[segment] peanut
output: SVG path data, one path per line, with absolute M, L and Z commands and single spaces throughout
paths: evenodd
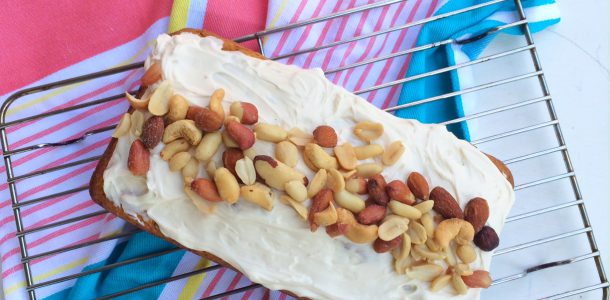
M 334 193 L 337 193 L 345 189 L 345 181 L 341 173 L 335 169 L 330 169 L 328 172 L 328 177 L 326 186 L 331 189 L 332 189 Z
M 382 156 L 382 163 L 387 166 L 390 166 L 396 163 L 400 158 L 404 152 L 405 148 L 401 141 L 394 141 L 388 146 L 386 152 L 385 150 Z
M 182 175 L 185 182 L 185 183 L 189 184 L 197 177 L 199 170 L 199 163 L 195 158 L 191 158 L 187 163 L 182 169 Z
M 357 162 L 357 158 L 354 149 L 350 143 L 346 143 L 342 145 L 334 147 L 334 152 L 339 164 L 343 169 L 348 170 L 352 170 L 356 168 Z
M 384 150 L 380 145 L 376 144 L 368 144 L 370 145 L 366 145 L 353 148 L 357 159 L 362 160 L 375 157 L 376 156 L 384 154 Z
M 411 238 L 411 242 L 416 245 L 423 244 L 425 243 L 427 239 L 427 235 L 425 229 L 422 225 L 417 222 L 411 222 L 409 225 L 408 233 Z
M 219 194 L 221 198 L 231 204 L 235 203 L 239 200 L 240 192 L 240 188 L 236 178 L 233 175 L 227 168 L 222 167 L 217 169 L 214 173 L 214 181 L 218 189 Z
M 378 235 L 381 240 L 388 241 L 392 240 L 406 232 L 409 227 L 409 220 L 405 218 L 399 216 L 393 215 L 388 215 L 379 227 Z
M 130 130 L 136 137 L 140 137 L 142 133 L 142 129 L 144 122 L 144 116 L 143 112 L 139 110 L 135 110 L 131 115 L 130 121 L 131 125 Z
M 255 183 L 256 179 L 256 173 L 253 162 L 250 158 L 246 157 L 240 159 L 236 162 L 235 169 L 237 175 L 242 182 L 246 185 L 251 185 Z
M 288 133 L 288 140 L 294 144 L 299 147 L 303 147 L 307 144 L 312 142 L 313 138 L 313 136 L 297 128 L 292 128 Z
M 456 253 L 458 257 L 459 257 L 461 261 L 467 264 L 471 263 L 475 261 L 477 256 L 475 251 L 473 247 L 469 245 L 461 245 L 457 247 Z
M 306 207 L 301 203 L 297 201 L 286 195 L 282 195 L 281 197 L 281 201 L 284 202 L 292 207 L 302 219 L 307 220 L 308 218 L 308 211 Z
M 222 141 L 222 137 L 221 133 L 217 131 L 218 132 L 213 132 L 205 134 L 198 145 L 195 150 L 195 157 L 200 161 L 208 161 L 216 153 L 219 148 Z
M 443 272 L 443 268 L 439 265 L 435 264 L 425 264 L 423 265 L 413 266 L 406 269 L 406 275 L 410 278 L 419 280 L 427 282 L 432 280 L 437 277 Z
M 275 152 L 275 157 L 280 161 L 289 166 L 293 168 L 297 165 L 299 154 L 297 147 L 289 141 L 281 141 L 276 145 Z
M 308 143 L 310 144 L 305 145 L 304 154 L 305 158 L 306 156 L 312 164 L 319 169 L 338 169 L 338 164 L 336 158 L 331 156 L 322 148 L 318 145 L 313 143 Z
M 383 168 L 380 164 L 374 163 L 363 163 L 365 164 L 361 164 L 356 167 L 357 172 L 356 174 L 363 177 L 367 178 L 380 173 L 383 169 Z
M 359 197 L 344 190 L 340 190 L 339 192 L 335 193 L 335 201 L 342 207 L 347 209 L 352 212 L 357 213 L 361 212 L 366 207 L 365 202 Z
M 354 128 L 354 134 L 359 138 L 365 142 L 370 142 L 380 137 L 384 133 L 384 129 L 382 124 L 369 121 L 358 122 Z
M 189 143 L 184 139 L 178 139 L 174 141 L 173 141 L 166 145 L 162 151 L 160 152 L 160 156 L 163 160 L 168 161 L 173 157 L 176 153 L 188 150 L 190 147 Z
M 286 193 L 294 200 L 298 202 L 304 202 L 307 198 L 307 189 L 304 184 L 302 180 L 293 180 L 286 183 L 285 186 Z
M 256 138 L 261 140 L 275 143 L 279 143 L 287 138 L 288 134 L 284 129 L 279 126 L 270 124 L 263 123 L 259 123 L 254 127 L 254 131 L 256 134 Z
M 307 188 L 307 196 L 308 198 L 312 198 L 321 190 L 326 186 L 327 178 L 328 178 L 326 169 L 320 169 L 314 176 L 309 185 Z
M 191 158 L 191 154 L 188 152 L 179 152 L 174 155 L 169 161 L 169 166 L 170 170 L 174 172 L 177 171 L 181 170 L 187 164 Z
M 391 200 L 388 205 L 388 206 L 392 212 L 398 215 L 414 220 L 421 218 L 422 214 L 421 211 L 420 211 L 412 206 L 408 205 L 405 204 L 395 200 Z
M 152 94 L 148 105 L 148 109 L 150 113 L 156 116 L 162 116 L 168 113 L 169 109 L 169 100 L 173 94 L 173 90 L 171 86 L 171 82 L 168 80 L 162 82 L 155 90 Z
M 454 218 L 452 219 L 448 219 L 441 222 L 439 224 L 435 230 L 434 235 L 437 242 L 441 247 L 446 248 L 449 246 L 449 242 L 455 239 L 456 242 L 461 245 L 465 245 L 472 241 L 474 237 L 474 229 L 472 225 L 466 221 L 460 219 Z
M 356 194 L 360 194 L 360 195 L 368 193 L 366 180 L 362 177 L 358 176 L 356 176 L 349 178 L 346 182 L 346 190 L 352 193 Z

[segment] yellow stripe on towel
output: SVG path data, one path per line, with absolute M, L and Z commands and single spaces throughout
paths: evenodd
M 177 31 L 186 27 L 188 18 L 188 13 L 190 5 L 190 0 L 175 0 L 173 3 L 170 17 L 169 28 L 168 32 L 172 33 L 173 32 Z
M 178 299 L 182 300 L 183 299 L 187 300 L 194 299 L 197 292 L 202 283 L 206 276 L 206 272 L 205 272 L 190 277 L 187 281 L 183 289 L 178 298 Z M 195 270 L 201 269 L 209 266 L 210 262 L 206 259 L 202 259 L 196 264 Z

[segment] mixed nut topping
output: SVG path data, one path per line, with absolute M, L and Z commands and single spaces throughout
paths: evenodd
M 431 185 L 423 174 L 412 172 L 401 178 L 384 178 L 383 169 L 398 162 L 406 150 L 401 140 L 394 141 L 384 146 L 375 143 L 385 132 L 382 124 L 369 121 L 358 122 L 353 129 L 353 135 L 362 141 L 362 145 L 354 145 L 340 140 L 334 128 L 322 124 L 309 133 L 297 128 L 287 129 L 277 125 L 259 122 L 258 109 L 252 103 L 236 101 L 231 103 L 227 113 L 223 107 L 225 91 L 219 88 L 211 95 L 208 107 L 191 106 L 182 95 L 175 94 L 170 82 L 162 80 L 160 64 L 154 62 L 145 73 L 142 82 L 146 87 L 158 83 L 155 90 L 148 89 L 141 100 L 126 94 L 134 112 L 123 116 L 112 137 L 117 138 L 130 133 L 137 137 L 129 149 L 128 168 L 134 176 L 147 176 L 150 166 L 150 151 L 162 142 L 165 146 L 159 154 L 173 172 L 180 172 L 185 184 L 185 192 L 196 205 L 206 202 L 212 214 L 214 205 L 233 204 L 242 199 L 269 211 L 273 210 L 275 199 L 292 208 L 298 217 L 307 223 L 312 232 L 324 227 L 327 234 L 334 238 L 342 235 L 353 243 L 370 244 L 377 253 L 392 252 L 395 271 L 410 278 L 428 282 L 431 291 L 438 291 L 450 285 L 457 294 L 465 294 L 469 288 L 488 288 L 492 279 L 486 270 L 472 270 L 470 265 L 478 260 L 475 246 L 484 251 L 491 251 L 499 245 L 499 239 L 494 229 L 486 225 L 489 215 L 489 209 L 486 199 L 475 197 L 462 209 L 452 194 L 442 187 Z M 253 145 L 259 141 L 275 144 L 274 153 L 255 153 Z M 296 168 L 300 160 L 316 174 L 309 178 Z M 222 150 L 222 161 L 212 159 Z M 199 177 L 200 169 L 205 170 L 208 178 Z

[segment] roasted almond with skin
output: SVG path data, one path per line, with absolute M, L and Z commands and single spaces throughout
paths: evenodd
M 334 152 L 339 164 L 343 169 L 348 170 L 353 170 L 356 168 L 358 161 L 354 149 L 350 143 L 346 143 L 339 146 L 334 147 Z
M 149 169 L 150 163 L 150 153 L 148 149 L 144 145 L 141 140 L 137 139 L 132 142 L 129 152 L 128 157 L 128 168 L 131 173 L 136 176 L 146 176 Z
M 224 122 L 224 116 L 220 116 L 216 113 L 207 108 L 197 109 L 194 119 L 196 126 L 201 130 L 205 132 L 214 132 L 219 130 L 222 126 Z
M 416 198 L 422 200 L 428 200 L 430 192 L 429 186 L 427 181 L 423 175 L 417 172 L 412 172 L 409 176 L 407 180 L 407 185 Z
M 223 166 L 229 170 L 234 176 L 238 176 L 235 170 L 236 162 L 241 159 L 244 158 L 242 151 L 238 149 L 232 148 L 228 148 L 223 152 L 222 156 Z
M 346 180 L 346 190 L 352 193 L 357 194 L 363 195 L 368 193 L 367 184 L 367 183 L 366 179 L 360 176 L 354 176 Z
M 313 132 L 314 143 L 315 143 L 325 148 L 331 148 L 336 146 L 338 138 L 336 133 L 334 129 L 329 126 L 323 125 L 317 127 Z
M 151 64 L 142 77 L 141 80 L 142 85 L 147 86 L 149 86 L 155 83 L 160 80 L 161 80 L 162 76 L 162 72 L 161 65 L 159 62 L 154 62 L 156 63 Z
M 464 210 L 464 219 L 472 224 L 475 230 L 475 233 L 479 232 L 483 227 L 487 221 L 489 216 L 489 207 L 487 201 L 482 198 L 478 197 L 470 200 L 467 204 Z
M 151 149 L 158 145 L 161 141 L 163 136 L 165 127 L 164 125 L 163 118 L 156 116 L 152 116 L 144 122 L 142 130 L 141 138 L 142 142 L 146 148 Z
M 206 109 L 198 106 L 189 106 L 187 110 L 186 117 L 184 118 L 194 121 L 196 116 L 203 110 Z
M 254 127 L 254 131 L 256 134 L 256 138 L 260 140 L 276 143 L 278 143 L 286 139 L 288 136 L 288 132 L 281 127 L 276 125 L 263 123 L 259 123 Z
M 332 190 L 325 188 L 320 191 L 312 200 L 312 203 L 309 210 L 308 217 L 308 221 L 310 225 L 310 229 L 313 233 L 317 230 L 318 226 L 314 221 L 314 216 L 315 214 L 323 211 L 329 207 L 332 200 L 333 196 Z
M 231 121 L 226 124 L 226 129 L 230 137 L 236 142 L 238 146 L 241 150 L 245 150 L 251 148 L 255 142 L 255 138 L 254 134 L 251 129 L 245 126 L 238 122 L 234 121 Z
M 222 201 L 215 183 L 208 179 L 199 178 L 191 181 L 191 190 L 193 191 L 202 198 L 208 201 L 213 202 L 220 202 Z
M 366 207 L 366 208 L 358 213 L 357 218 L 358 222 L 362 224 L 367 225 L 376 224 L 382 220 L 383 220 L 386 214 L 386 207 L 374 204 Z
M 390 199 L 399 201 L 406 204 L 411 205 L 415 203 L 415 198 L 413 194 L 409 189 L 405 183 L 399 180 L 394 180 L 387 184 L 385 188 L 386 192 Z
M 457 201 L 448 191 L 441 187 L 435 187 L 430 194 L 430 199 L 434 200 L 433 210 L 442 216 L 446 219 L 456 218 L 463 219 L 464 217 L 463 213 Z
M 230 107 L 230 114 L 238 118 L 242 124 L 248 125 L 252 125 L 258 122 L 258 111 L 255 105 L 247 102 L 233 102 Z
M 402 234 L 397 237 L 389 241 L 385 241 L 379 238 L 375 240 L 373 244 L 373 248 L 375 252 L 379 253 L 383 253 L 388 252 L 398 247 L 402 244 L 403 239 L 403 235 Z
M 254 164 L 257 174 L 264 180 L 267 185 L 280 191 L 284 191 L 286 183 L 293 180 L 301 180 L 305 186 L 308 180 L 303 174 L 292 168 L 276 160 L 269 156 L 261 155 L 257 155 L 254 159 Z
M 475 245 L 484 251 L 491 251 L 498 247 L 499 243 L 499 238 L 495 230 L 489 226 L 485 226 L 475 235 L 474 240 Z
M 461 277 L 463 281 L 468 287 L 473 288 L 488 288 L 490 285 L 491 287 L 492 279 L 488 271 L 480 270 L 475 270 L 472 275 L 466 276 L 461 276 Z

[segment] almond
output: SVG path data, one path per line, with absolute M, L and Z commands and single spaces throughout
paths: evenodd
M 330 206 L 333 196 L 332 190 L 325 188 L 320 191 L 312 200 L 312 203 L 309 210 L 308 217 L 308 221 L 310 225 L 310 229 L 313 233 L 317 230 L 318 226 L 314 221 L 314 215 L 319 212 L 323 211 Z
M 456 218 L 463 219 L 464 217 L 463 213 L 458 203 L 452 195 L 448 191 L 441 187 L 435 187 L 430 194 L 430 199 L 434 200 L 433 210 L 444 217 L 446 219 Z
M 236 169 L 235 171 L 236 162 L 244 157 L 242 152 L 238 149 L 232 148 L 228 148 L 223 152 L 222 156 L 223 166 L 229 170 L 234 176 L 237 176 Z
M 374 204 L 369 206 L 368 206 L 363 210 L 358 213 L 357 218 L 358 222 L 365 225 L 377 224 L 379 222 L 385 217 L 386 213 L 386 207 L 379 205 Z
M 392 200 L 396 200 L 406 204 L 411 205 L 415 203 L 415 198 L 413 194 L 409 189 L 405 183 L 399 180 L 394 180 L 386 185 L 385 189 L 387 194 Z
M 255 138 L 254 134 L 252 130 L 238 122 L 234 121 L 230 121 L 226 126 L 227 131 L 229 135 L 237 144 L 241 150 L 245 150 L 251 148 L 255 142 Z
M 514 179 L 512 173 L 504 163 L 493 156 L 488 154 L 485 154 L 498 169 L 511 185 L 514 189 Z
M 213 132 L 217 131 L 222 127 L 224 120 L 224 116 L 220 116 L 216 113 L 206 108 L 197 109 L 194 119 L 196 126 L 201 130 L 205 132 Z
M 369 178 L 367 184 L 367 188 L 369 195 L 374 202 L 379 205 L 387 206 L 389 199 L 386 193 L 385 188 L 386 184 L 385 180 L 382 175 L 378 174 Z
M 185 118 L 194 121 L 196 116 L 201 112 L 204 108 L 196 106 L 189 106 L 187 110 L 187 112 Z
M 314 142 L 322 147 L 329 148 L 335 147 L 337 144 L 337 139 L 338 141 L 337 135 L 334 129 L 329 126 L 323 125 L 317 127 L 313 132 Z
M 255 105 L 247 102 L 233 102 L 230 107 L 230 114 L 238 118 L 242 124 L 248 125 L 252 125 L 258 122 L 258 111 Z
M 472 275 L 466 276 L 461 276 L 461 277 L 463 281 L 468 287 L 473 288 L 488 288 L 492 283 L 492 279 L 488 271 L 480 270 L 475 270 Z
M 428 200 L 430 192 L 429 186 L 427 181 L 423 175 L 417 172 L 412 172 L 409 176 L 407 180 L 407 185 L 409 189 L 410 189 L 417 199 L 424 200 Z
M 136 176 L 145 176 L 149 169 L 150 163 L 150 153 L 148 149 L 144 145 L 141 140 L 137 139 L 132 142 L 129 152 L 128 157 L 128 168 L 131 173 Z
M 162 74 L 161 64 L 157 62 L 151 64 L 142 77 L 141 80 L 142 85 L 147 86 L 149 86 L 155 83 L 161 79 L 162 75 L 161 72 Z
M 217 188 L 214 182 L 208 179 L 199 178 L 191 181 L 191 189 L 198 195 L 202 198 L 208 201 L 214 202 L 218 202 L 222 201 Z
M 383 253 L 388 252 L 398 247 L 402 244 L 403 239 L 403 235 L 402 234 L 389 241 L 385 241 L 379 238 L 375 240 L 373 244 L 373 248 L 375 252 L 379 253 Z
M 478 197 L 470 200 L 467 204 L 464 210 L 464 219 L 472 224 L 475 230 L 475 233 L 479 232 L 483 227 L 487 221 L 489 216 L 489 207 L 487 201 L 482 198 Z
M 142 130 L 142 134 L 141 136 L 142 142 L 146 148 L 151 149 L 158 145 L 162 139 L 164 131 L 164 125 L 163 118 L 156 116 L 152 116 L 144 122 Z
M 499 243 L 499 238 L 495 230 L 489 226 L 485 226 L 475 235 L 474 240 L 475 245 L 484 251 L 491 251 L 498 247 Z

